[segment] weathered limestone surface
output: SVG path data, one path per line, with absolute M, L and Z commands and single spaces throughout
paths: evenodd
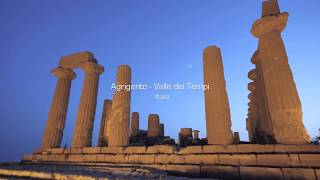
M 147 137 L 159 137 L 160 135 L 160 127 L 159 120 L 160 122 L 159 115 L 155 114 L 149 114 L 148 119 L 148 130 Z
M 210 88 L 207 90 L 205 90 L 205 100 L 206 122 L 207 134 L 208 144 L 232 144 L 233 140 L 233 134 L 231 130 L 231 125 L 229 105 L 226 89 L 226 85 L 224 77 L 224 73 L 222 60 L 221 53 L 219 48 L 214 46 L 208 46 L 204 51 L 203 57 L 204 79 L 204 84 L 209 84 Z
M 104 72 L 104 68 L 100 65 L 99 65 L 94 62 L 86 62 L 79 65 L 85 72 L 85 78 L 83 84 L 82 92 L 79 106 L 77 115 L 76 124 L 73 136 L 72 147 L 87 147 L 92 145 L 92 136 L 93 126 L 96 108 L 97 96 L 99 80 L 99 75 Z
M 42 142 L 41 148 L 45 148 L 60 147 L 64 129 L 67 111 L 69 100 L 71 84 L 71 80 L 75 78 L 76 74 L 70 69 L 64 68 L 56 68 L 50 72 L 55 75 L 58 79 L 51 107 L 49 114 L 44 136 Z
M 130 121 L 130 108 L 131 90 L 128 90 L 122 86 L 129 85 L 131 85 L 131 68 L 127 65 L 119 65 L 117 71 L 117 77 L 116 84 L 122 87 L 117 91 L 114 92 L 113 98 L 111 115 L 110 132 L 108 141 L 108 146 L 127 146 L 129 143 Z
M 131 136 L 137 136 L 139 131 L 139 113 L 137 112 L 132 112 L 131 119 Z
M 263 17 L 255 22 L 252 27 L 251 33 L 256 37 L 259 38 L 259 57 L 256 65 L 263 80 L 259 83 L 263 83 L 262 87 L 266 98 L 264 102 L 270 116 L 270 120 L 272 125 L 272 137 L 276 143 L 289 144 L 304 144 L 309 142 L 309 137 L 303 124 L 302 117 L 302 109 L 300 100 L 288 61 L 288 59 L 283 41 L 281 37 L 281 32 L 285 29 L 289 14 L 285 12 L 281 14 L 278 4 L 276 0 L 272 0 L 263 2 Z
M 123 165 L 141 167 L 152 167 L 164 171 L 173 172 L 180 172 L 185 175 L 190 173 L 191 176 L 220 178 L 253 179 L 272 179 L 276 178 L 285 179 L 314 179 L 320 168 L 320 151 L 319 146 L 315 145 L 254 145 L 249 144 L 245 145 L 220 145 L 192 146 L 181 148 L 170 146 L 159 145 L 146 147 L 142 146 L 118 147 L 96 147 L 76 148 L 78 153 L 71 153 L 72 150 L 57 148 L 47 149 L 47 154 L 34 154 L 24 156 L 23 162 L 39 163 L 43 162 L 47 164 L 59 162 L 60 163 L 79 163 L 82 165 L 108 165 L 109 162 L 114 167 Z
M 110 120 L 112 104 L 112 100 L 105 100 L 104 102 L 102 115 L 101 119 L 99 135 L 98 140 L 98 145 L 99 147 L 103 147 L 107 146 L 108 142 L 108 133 L 110 130 Z

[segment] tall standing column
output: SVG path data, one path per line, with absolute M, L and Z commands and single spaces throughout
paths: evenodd
M 206 120 L 206 124 L 208 144 L 232 144 L 233 140 L 233 134 L 231 129 L 231 125 L 229 105 L 226 89 L 222 59 L 220 49 L 214 46 L 208 46 L 204 51 L 203 59 L 204 77 L 204 84 L 209 84 L 210 88 L 205 91 L 205 104 Z
M 148 118 L 148 128 L 147 137 L 158 137 L 160 136 L 160 132 L 159 115 L 155 114 L 150 114 Z
M 99 147 L 103 147 L 107 146 L 108 142 L 108 133 L 110 130 L 110 120 L 112 104 L 112 100 L 105 100 L 104 102 L 102 115 L 101 120 L 99 136 L 98 141 L 98 145 Z
M 50 72 L 55 75 L 58 79 L 53 99 L 48 117 L 47 123 L 44 136 L 42 142 L 41 148 L 51 148 L 60 147 L 63 134 L 63 129 L 64 131 L 66 117 L 70 94 L 71 82 L 76 76 L 76 75 L 71 69 L 63 68 L 58 67 Z
M 116 85 L 120 87 L 113 95 L 113 99 L 111 117 L 110 130 L 108 146 L 127 146 L 129 143 L 130 121 L 130 106 L 131 90 L 124 87 L 126 85 L 131 85 L 131 70 L 129 66 L 125 65 L 119 65 L 117 71 L 117 78 Z
M 74 131 L 73 138 L 72 147 L 90 147 L 92 144 L 92 134 L 95 114 L 96 108 L 97 96 L 99 79 L 99 75 L 104 72 L 104 68 L 100 65 L 93 62 L 80 63 L 79 67 L 85 71 L 85 78 L 83 84 L 82 92 L 79 106 L 77 115 L 76 124 Z
M 139 113 L 137 112 L 132 112 L 131 119 L 131 136 L 137 136 L 139 131 Z
M 281 37 L 281 32 L 285 29 L 289 14 L 285 12 L 281 13 L 278 5 L 277 0 L 271 0 L 263 2 L 263 11 L 262 18 L 256 21 L 253 25 L 251 32 L 255 37 L 259 38 L 259 60 L 258 65 L 261 70 L 261 75 L 263 79 L 263 83 L 265 92 L 267 107 L 269 111 L 273 129 L 273 138 L 276 143 L 291 144 L 303 144 L 309 142 L 309 137 L 303 124 L 302 117 L 302 111 L 301 104 L 291 70 L 288 63 L 288 59 L 283 41 Z

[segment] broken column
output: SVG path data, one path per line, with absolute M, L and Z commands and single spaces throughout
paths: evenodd
M 55 148 L 60 147 L 63 134 L 63 129 L 64 131 L 66 117 L 70 94 L 71 82 L 76 76 L 76 75 L 71 69 L 58 67 L 50 72 L 55 75 L 58 79 L 53 99 L 48 117 L 47 123 L 43 139 L 41 148 Z
M 240 139 L 239 132 L 234 132 L 234 144 L 239 144 L 240 143 Z
M 160 123 L 160 137 L 164 137 L 164 124 L 162 123 Z
M 77 115 L 76 124 L 73 136 L 72 147 L 90 147 L 92 144 L 92 134 L 95 114 L 96 108 L 97 96 L 99 80 L 99 75 L 104 72 L 104 68 L 100 65 L 95 62 L 89 61 L 79 64 L 79 67 L 85 71 L 85 75 L 80 102 Z
M 200 139 L 199 136 L 199 132 L 201 131 L 197 130 L 193 130 L 193 138 L 196 139 Z
M 133 136 L 133 137 L 138 135 L 139 129 L 139 113 L 137 112 L 132 112 L 131 119 L 131 136 Z
M 263 1 L 263 10 L 262 17 L 255 22 L 252 27 L 251 32 L 255 37 L 259 38 L 259 62 L 257 62 L 257 68 L 260 68 L 263 81 L 263 85 L 265 93 L 265 104 L 269 113 L 272 126 L 272 137 L 276 143 L 291 144 L 303 144 L 308 143 L 310 139 L 303 124 L 302 117 L 302 109 L 300 100 L 288 61 L 288 59 L 283 41 L 280 33 L 285 29 L 289 15 L 287 12 L 281 13 L 278 5 L 277 0 Z
M 214 46 L 208 46 L 204 51 L 203 57 L 204 79 L 204 85 L 210 84 L 210 88 L 205 91 L 205 102 L 206 122 L 207 136 L 208 144 L 232 144 L 233 140 L 233 134 L 231 129 L 231 125 L 229 105 L 226 89 L 226 85 L 224 77 L 224 73 L 222 60 L 221 53 L 219 48 Z
M 147 137 L 152 138 L 158 137 L 160 136 L 160 132 L 159 115 L 155 114 L 149 114 L 148 121 L 148 130 Z
M 131 89 L 125 88 L 125 85 L 131 85 L 131 68 L 127 65 L 119 65 L 117 71 L 117 76 L 116 85 L 122 87 L 115 91 L 115 92 L 113 96 L 110 127 L 110 132 L 108 140 L 108 146 L 127 146 L 129 143 L 130 121 L 130 107 Z
M 193 140 L 192 132 L 192 128 L 182 128 L 180 129 L 179 138 L 179 142 L 180 146 L 187 146 L 192 144 Z
M 103 110 L 101 120 L 99 136 L 98 141 L 98 145 L 99 147 L 103 147 L 107 146 L 108 142 L 108 136 L 110 129 L 110 120 L 111 116 L 112 100 L 104 100 Z

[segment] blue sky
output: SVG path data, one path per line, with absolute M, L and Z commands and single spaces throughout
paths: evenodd
M 257 40 L 250 33 L 251 24 L 261 15 L 261 0 L 245 0 L 241 1 L 227 0 L 174 0 L 71 0 L 67 1 L 39 0 L 0 0 L 0 7 L 0 90 L 1 94 L 0 109 L 0 161 L 18 161 L 22 155 L 39 148 L 57 79 L 49 72 L 54 69 L 62 56 L 86 50 L 94 53 L 99 63 L 105 67 L 105 71 L 100 77 L 93 141 L 96 144 L 102 110 L 103 100 L 112 98 L 113 91 L 109 88 L 115 80 L 117 65 L 128 64 L 132 69 L 132 82 L 151 84 L 155 82 L 184 83 L 188 82 L 199 84 L 203 83 L 202 52 L 207 45 L 215 45 L 221 47 L 232 119 L 232 130 L 240 132 L 241 139 L 248 140 L 245 125 L 248 99 L 247 82 L 248 84 L 247 72 L 254 67 L 249 61 L 257 46 Z M 283 36 L 291 66 L 303 107 L 305 126 L 312 137 L 318 134 L 319 122 L 320 82 L 319 84 L 320 44 L 320 0 L 280 0 L 281 9 L 290 13 L 289 22 Z M 200 130 L 200 136 L 205 138 L 204 100 L 202 91 L 191 91 L 186 90 L 161 92 L 149 91 L 133 91 L 131 102 L 131 110 L 140 112 L 140 127 L 146 130 L 148 113 L 159 113 L 161 122 L 165 123 L 165 134 L 176 138 L 180 127 L 190 127 Z M 77 78 L 73 81 L 65 131 L 62 144 L 70 144 L 82 87 L 83 71 L 76 69 Z M 157 100 L 153 97 L 155 93 L 170 95 L 170 100 Z

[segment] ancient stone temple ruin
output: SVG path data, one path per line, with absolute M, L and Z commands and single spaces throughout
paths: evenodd
M 225 179 L 320 179 L 320 146 L 309 145 L 309 137 L 303 124 L 301 103 L 289 64 L 281 34 L 286 26 L 289 13 L 280 11 L 277 0 L 271 0 L 262 2 L 262 16 L 252 26 L 251 33 L 259 40 L 258 47 L 251 60 L 255 67 L 248 74 L 250 81 L 248 87 L 249 108 L 246 123 L 249 138 L 249 142 L 241 141 L 238 132 L 233 133 L 227 91 L 227 84 L 225 80 L 221 50 L 215 46 L 209 46 L 203 50 L 203 64 L 204 84 L 212 84 L 214 88 L 205 91 L 204 96 L 207 138 L 200 138 L 198 130 L 186 126 L 180 129 L 178 142 L 165 135 L 165 124 L 161 123 L 161 115 L 154 112 L 150 113 L 148 117 L 140 117 L 138 112 L 132 112 L 130 90 L 122 89 L 115 91 L 112 98 L 104 101 L 97 147 L 92 147 L 92 133 L 96 107 L 99 76 L 104 70 L 91 52 L 82 52 L 63 57 L 56 68 L 52 72 L 58 79 L 41 147 L 36 151 L 23 157 L 23 163 L 48 164 L 53 164 L 57 163 L 66 165 L 85 164 L 110 166 L 137 167 L 148 167 L 178 175 L 197 177 L 209 177 Z M 61 141 L 65 124 L 70 92 L 71 82 L 76 76 L 74 68 L 84 69 L 85 75 L 71 147 L 61 148 Z M 131 85 L 132 69 L 127 65 L 120 65 L 117 70 L 116 85 Z M 143 118 L 148 119 L 148 130 L 140 130 L 139 123 Z

